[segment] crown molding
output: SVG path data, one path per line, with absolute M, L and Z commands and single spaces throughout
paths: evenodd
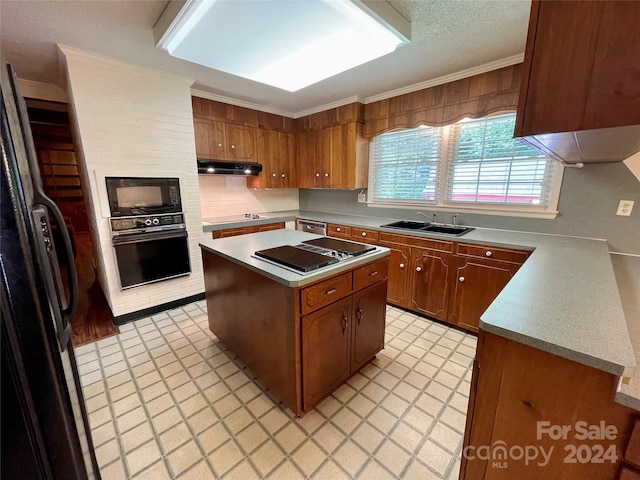
M 18 84 L 20 92 L 23 97 L 49 101 L 56 102 L 67 103 L 68 101 L 65 91 L 58 85 L 23 79 L 18 79 Z
M 195 81 L 194 79 L 166 72 L 149 67 L 130 63 L 120 59 L 99 54 L 58 43 L 57 46 L 59 50 L 67 59 L 71 58 L 80 60 L 102 66 L 108 65 L 111 68 L 115 68 L 122 71 L 133 72 L 138 74 L 168 81 L 182 83 L 191 86 Z
M 524 53 L 515 55 L 474 67 L 450 74 L 415 84 L 403 87 L 365 98 L 364 103 L 367 104 L 428 88 L 459 80 L 505 67 L 520 63 L 524 61 Z
M 299 118 L 316 113 L 322 112 L 330 109 L 339 107 L 353 103 L 364 103 L 364 97 L 357 95 L 350 97 L 327 104 L 316 107 L 295 113 L 295 118 Z
M 297 118 L 294 113 L 287 111 L 258 104 L 244 101 L 229 97 L 208 92 L 194 88 L 191 88 L 192 95 L 198 97 L 220 102 L 264 112 L 291 118 Z

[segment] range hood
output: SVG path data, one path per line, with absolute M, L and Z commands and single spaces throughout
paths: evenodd
M 198 159 L 198 174 L 219 175 L 257 176 L 263 169 L 262 165 L 257 163 L 232 161 L 226 161 Z
M 585 164 L 621 162 L 640 150 L 640 125 L 627 126 L 570 132 L 565 132 L 533 135 L 518 138 L 522 141 L 568 166 L 581 166 Z

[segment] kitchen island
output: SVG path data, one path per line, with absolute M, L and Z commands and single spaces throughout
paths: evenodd
M 379 246 L 369 252 L 303 274 L 255 257 L 255 252 L 285 245 L 293 245 L 323 237 L 303 232 L 283 229 L 201 242 L 205 279 L 205 290 L 210 330 L 246 364 L 266 388 L 289 409 L 301 416 L 312 409 L 370 361 L 384 346 L 388 258 L 389 250 Z

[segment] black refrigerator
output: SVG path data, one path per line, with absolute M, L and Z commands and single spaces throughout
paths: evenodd
M 1 144 L 2 164 L 0 194 L 1 221 L 0 225 L 1 307 L 1 450 L 0 479 L 100 479 L 72 344 L 70 320 L 77 306 L 77 276 L 74 266 L 71 242 L 60 210 L 44 193 L 24 100 L 18 92 L 16 78 L 11 66 L 2 61 L 1 84 Z M 62 235 L 61 258 L 67 258 L 65 269 L 60 268 L 51 228 L 58 228 Z

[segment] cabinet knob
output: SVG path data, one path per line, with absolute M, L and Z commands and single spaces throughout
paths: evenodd
M 318 173 L 317 172 L 315 176 L 318 177 L 321 175 Z
M 282 173 L 281 177 L 282 175 L 282 178 L 285 178 L 285 173 Z
M 340 226 L 339 228 L 338 226 L 336 229 L 337 232 L 340 232 L 341 230 Z
M 364 237 L 366 237 L 367 233 L 366 232 L 362 232 L 361 235 Z
M 222 143 L 218 143 L 217 145 L 218 147 L 222 147 Z
M 492 252 L 490 251 L 486 251 L 485 254 L 487 257 L 491 257 L 492 256 Z
M 276 173 L 273 173 L 272 176 L 275 177 L 276 177 Z
M 400 263 L 399 266 L 402 270 L 405 266 L 404 263 Z
M 325 173 L 324 176 L 327 177 L 330 175 L 327 173 Z
M 466 281 L 465 280 L 465 278 L 466 277 L 463 276 L 459 277 L 459 281 L 462 282 Z
M 416 271 L 418 272 L 422 271 L 422 267 L 418 266 L 417 268 L 416 266 Z
M 231 149 L 235 149 L 236 147 L 236 146 L 232 144 L 231 147 Z

